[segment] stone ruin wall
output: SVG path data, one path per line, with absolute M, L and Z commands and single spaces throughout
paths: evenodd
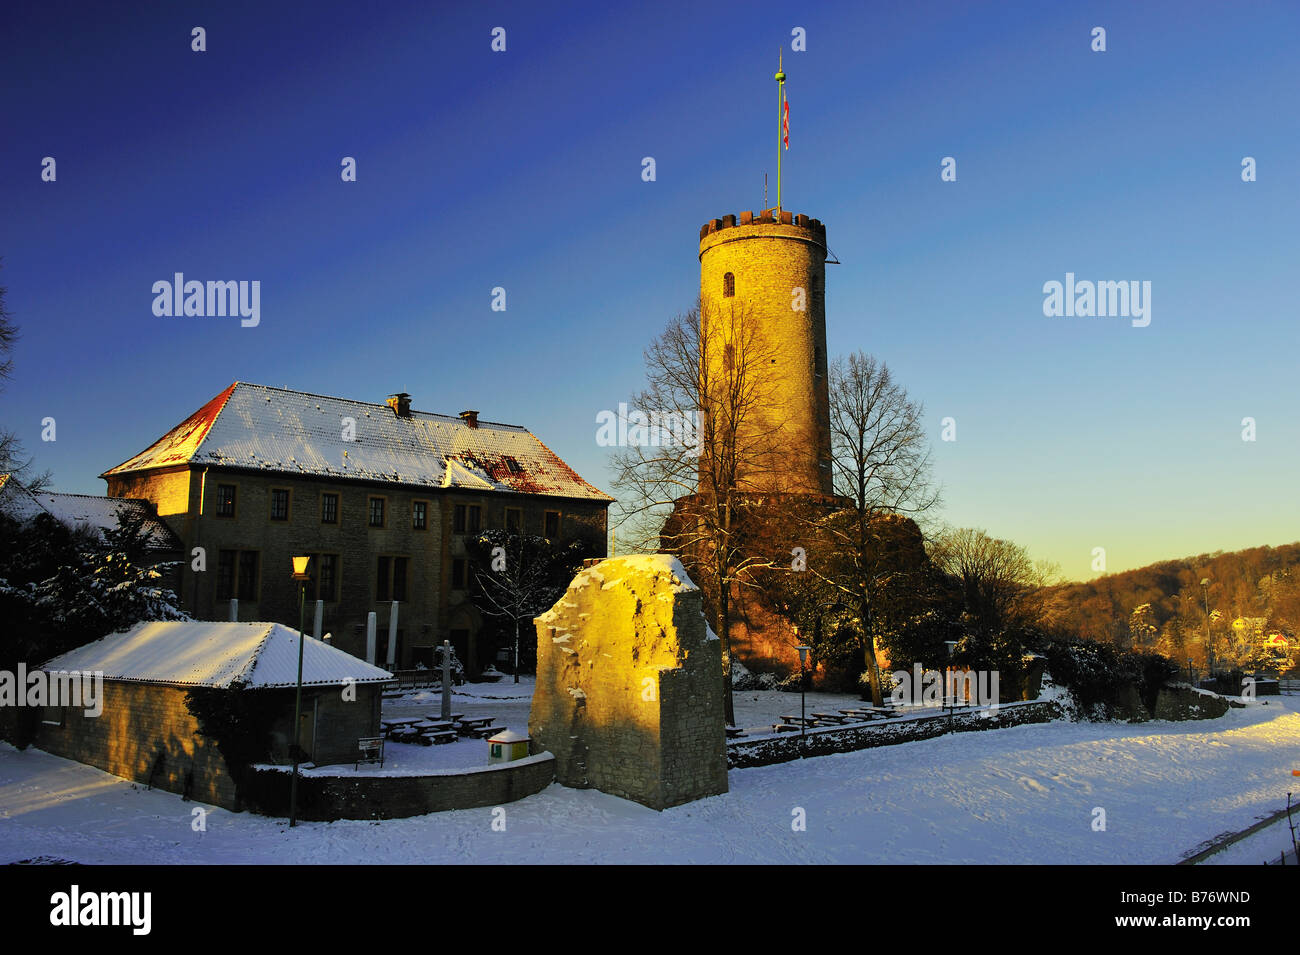
M 534 751 L 547 750 L 556 757 L 556 780 L 566 786 L 595 788 L 660 810 L 728 790 L 720 642 L 707 630 L 699 592 L 676 560 L 659 554 L 607 559 L 580 572 L 551 610 L 535 619 L 538 642 L 537 682 L 529 722 Z

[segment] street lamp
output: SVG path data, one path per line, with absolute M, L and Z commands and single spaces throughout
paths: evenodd
M 1208 605 L 1208 586 L 1210 582 L 1209 578 L 1202 578 L 1200 582 L 1203 589 L 1206 627 L 1207 666 L 1210 679 L 1213 680 L 1214 676 L 1214 659 L 1210 626 L 1210 615 Z
M 806 729 L 805 692 L 805 665 L 808 653 L 811 648 L 803 643 L 795 647 L 798 652 L 800 661 L 801 718 L 800 724 L 801 746 L 802 747 Z
M 310 559 L 309 556 L 291 557 L 293 572 L 291 578 L 299 583 L 300 591 L 300 624 L 293 738 L 293 767 L 291 786 L 290 827 L 296 826 L 296 804 L 299 769 L 299 749 L 301 710 L 303 654 L 305 639 L 305 584 L 311 579 L 306 570 Z
M 953 690 L 952 701 L 950 705 L 950 729 L 952 724 L 956 701 L 955 686 L 951 686 L 953 683 L 951 671 L 952 671 L 951 663 L 954 649 L 958 641 L 952 640 L 945 641 L 948 651 L 948 672 L 946 676 L 945 687 L 945 697 L 947 697 L 950 686 Z

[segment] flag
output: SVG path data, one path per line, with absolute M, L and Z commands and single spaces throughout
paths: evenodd
M 786 151 L 788 151 L 789 145 L 789 107 L 788 100 L 784 100 L 783 140 Z

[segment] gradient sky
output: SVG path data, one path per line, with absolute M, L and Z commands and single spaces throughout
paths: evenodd
M 865 349 L 887 362 L 928 414 L 946 521 L 1015 540 L 1084 580 L 1099 546 L 1113 572 L 1164 558 L 1300 539 L 1300 355 L 1296 296 L 1300 275 L 1300 7 L 1293 3 L 823 3 L 736 3 L 448 4 L 424 3 L 6 3 L 0 10 L 0 250 L 8 307 L 21 329 L 14 379 L 0 397 L 0 424 L 16 430 L 61 491 L 104 493 L 98 474 L 135 454 L 236 379 L 379 402 L 395 390 L 411 392 L 415 408 L 527 425 L 591 482 L 608 489 L 607 451 L 595 445 L 595 417 L 642 386 L 644 346 L 698 294 L 698 227 L 712 217 L 762 207 L 763 172 L 775 172 L 777 50 L 784 43 L 792 124 L 784 207 L 823 219 L 840 265 L 827 268 L 829 354 Z M 151 285 L 180 271 L 190 278 L 260 280 L 261 325 L 243 329 L 236 318 L 155 318 Z M 1126 318 L 1045 318 L 1042 285 L 1069 272 L 1081 279 L 1151 281 L 1151 325 L 1135 329 Z M 341 157 L 357 158 L 358 182 L 340 181 Z M 40 181 L 42 157 L 56 157 L 58 182 Z M 942 157 L 956 157 L 958 181 L 940 182 Z M 207 28 L 207 52 L 191 52 L 190 29 Z M 1256 157 L 1258 182 L 1241 182 L 1242 157 Z M 641 181 L 641 157 L 656 157 L 657 181 Z M 1107 52 L 1090 50 L 1092 27 L 1107 29 Z M 957 441 L 939 441 L 943 417 L 957 419 Z M 807 29 L 807 52 L 790 51 L 792 28 Z M 493 287 L 507 288 L 507 312 L 490 310 Z M 43 417 L 57 419 L 57 442 L 41 442 Z M 507 52 L 489 49 L 494 26 L 506 28 Z M 1258 441 L 1241 441 L 1243 417 L 1257 419 Z

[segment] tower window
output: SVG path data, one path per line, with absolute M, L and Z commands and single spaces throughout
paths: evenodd
M 733 273 L 729 272 L 724 274 L 724 297 L 734 297 L 735 293 L 735 278 Z

